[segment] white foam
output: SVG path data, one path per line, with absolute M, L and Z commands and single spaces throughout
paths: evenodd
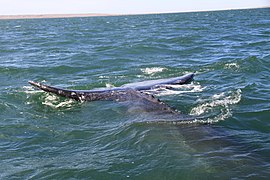
M 161 72 L 165 70 L 166 68 L 157 67 L 153 67 L 151 68 L 147 68 L 141 69 L 142 72 L 149 75 L 154 74 L 158 72 Z
M 106 88 L 114 88 L 115 86 L 109 83 L 106 83 Z
M 102 75 L 97 77 L 100 79 L 106 79 L 110 77 L 108 76 L 104 76 Z
M 72 99 L 66 99 L 66 100 L 59 103 L 59 97 L 54 95 L 47 94 L 45 98 L 45 101 L 41 103 L 44 105 L 51 106 L 49 107 L 56 108 L 68 108 L 72 107 L 72 106 L 74 102 Z
M 45 92 L 45 97 L 46 95 L 44 102 L 41 103 L 48 106 L 49 106 L 53 108 L 69 108 L 73 106 L 74 102 L 72 99 L 67 99 L 63 101 L 61 100 L 60 102 L 60 98 L 58 96 L 46 93 Z M 27 94 L 34 94 L 44 92 L 43 90 L 38 90 L 36 89 L 32 86 L 23 86 L 23 92 Z M 26 104 L 31 104 L 31 102 L 26 102 Z
M 32 86 L 23 86 L 22 89 L 23 87 L 23 92 L 27 94 L 33 94 L 41 92 L 45 92 L 41 90 L 37 90 Z
M 236 63 L 229 63 L 225 64 L 225 69 L 238 69 L 241 67 Z
M 34 90 L 33 86 L 23 86 L 22 88 L 27 91 L 29 91 Z
M 214 109 L 219 108 L 220 113 L 214 117 L 213 118 L 209 118 L 206 120 L 198 120 L 195 122 L 199 122 L 201 121 L 205 123 L 212 123 L 220 121 L 225 119 L 231 116 L 232 115 L 231 112 L 230 105 L 236 104 L 240 102 L 241 98 L 241 89 L 239 89 L 234 92 L 216 94 L 211 97 L 210 100 L 207 101 L 193 108 L 190 113 L 192 115 L 198 116 L 202 116 L 202 115 L 212 111 Z M 199 100 L 202 101 L 204 100 Z

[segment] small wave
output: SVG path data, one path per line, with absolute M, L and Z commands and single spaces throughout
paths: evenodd
M 240 102 L 241 98 L 241 89 L 239 89 L 234 92 L 216 94 L 211 97 L 209 101 L 198 105 L 198 106 L 193 108 L 190 113 L 191 115 L 200 116 L 201 116 L 208 113 L 210 114 L 214 112 L 218 109 L 220 110 L 219 114 L 214 116 L 213 118 L 209 118 L 206 120 L 196 120 L 193 122 L 197 122 L 212 123 L 217 122 L 225 119 L 231 116 L 232 115 L 230 107 L 230 105 L 236 104 Z
M 147 68 L 141 69 L 142 72 L 149 75 L 164 71 L 166 68 L 157 67 L 153 67 L 151 68 Z

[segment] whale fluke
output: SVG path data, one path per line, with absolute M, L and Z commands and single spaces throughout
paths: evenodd
M 150 94 L 147 94 L 143 91 L 165 85 L 176 84 L 185 84 L 189 82 L 193 79 L 194 74 L 190 73 L 180 77 L 165 79 L 145 81 L 144 82 L 134 83 L 127 84 L 120 87 L 103 89 L 91 90 L 69 90 L 50 86 L 33 81 L 29 81 L 29 85 L 30 84 L 46 92 L 51 93 L 64 97 L 73 99 L 77 101 L 118 101 L 120 102 L 129 101 L 140 106 L 143 105 L 145 110 L 150 111 L 157 111 L 173 113 L 179 113 L 168 105 L 162 102 L 157 98 Z
M 131 88 L 118 90 L 91 91 L 71 90 L 69 90 L 63 89 L 50 86 L 35 82 L 31 81 L 28 83 L 46 92 L 55 94 L 64 97 L 74 99 L 74 100 L 83 102 L 84 101 L 112 101 L 123 102 L 127 101 L 132 102 L 138 106 L 143 106 L 145 111 L 157 111 L 171 113 L 178 113 L 177 111 L 172 108 L 168 105 L 162 102 L 157 98 L 156 98 L 152 95 L 147 94 L 143 92 L 137 91 Z

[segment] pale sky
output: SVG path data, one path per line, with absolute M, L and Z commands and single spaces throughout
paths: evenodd
M 253 8 L 270 6 L 270 0 L 0 0 L 0 15 L 14 15 L 37 14 L 68 14 L 91 13 L 120 14 L 129 14 L 152 13 L 184 12 L 189 11 L 214 10 L 231 9 Z

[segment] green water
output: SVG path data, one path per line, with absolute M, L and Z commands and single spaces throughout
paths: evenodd
M 172 14 L 108 17 L 53 19 L 5 20 L 0 21 L 0 148 L 0 179 L 175 179 L 268 179 L 270 175 L 270 66 L 270 8 L 264 9 Z M 197 115 L 205 118 L 199 122 L 187 125 L 180 124 L 169 117 L 132 109 L 132 102 L 128 105 L 115 102 L 90 102 L 82 103 L 54 96 L 31 87 L 26 81 L 33 80 L 60 87 L 71 89 L 87 89 L 116 86 L 139 81 L 179 76 L 193 71 L 197 74 L 191 84 L 158 91 L 155 96 L 184 114 Z M 166 123 L 159 121 L 165 118 L 172 121 Z

